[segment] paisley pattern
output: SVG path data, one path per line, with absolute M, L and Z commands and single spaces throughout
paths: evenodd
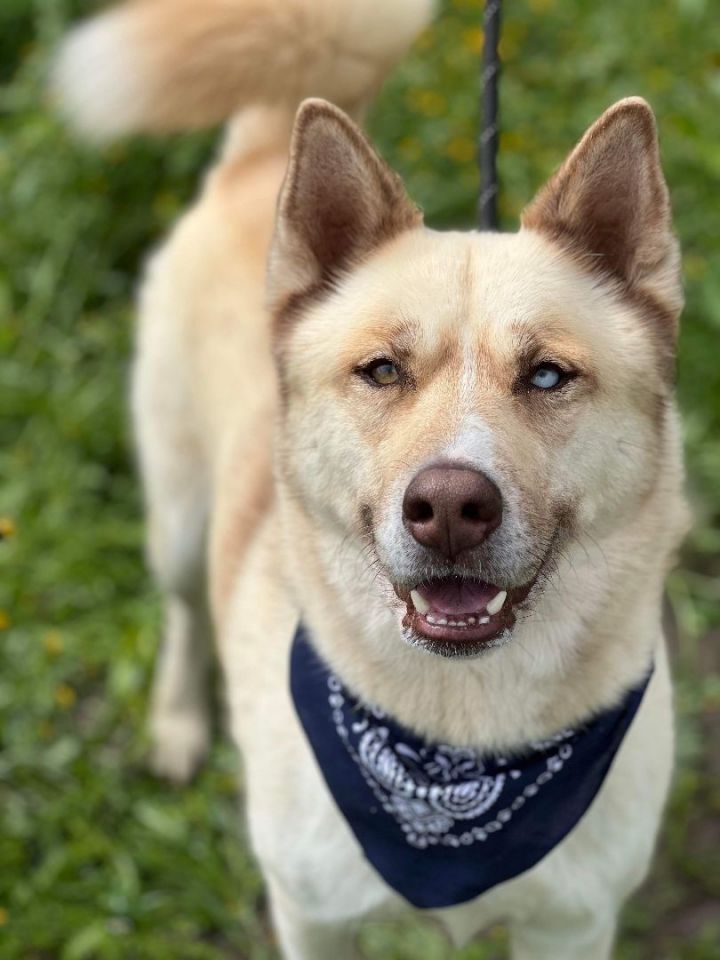
M 509 757 L 483 758 L 470 749 L 393 737 L 388 716 L 377 708 L 370 708 L 350 701 L 339 679 L 331 673 L 327 677 L 328 702 L 337 734 L 386 813 L 391 814 L 402 830 L 407 843 L 420 849 L 437 843 L 452 847 L 486 841 L 488 835 L 502 830 L 517 810 L 534 797 L 571 758 L 574 730 L 564 730 L 551 739 L 529 745 L 533 753 L 546 753 L 544 766 L 536 776 L 503 804 L 507 784 L 522 778 L 522 772 Z M 479 825 L 476 821 L 487 813 L 488 819 Z
M 331 797 L 366 859 L 389 886 L 417 908 L 434 909 L 464 903 L 535 866 L 571 832 L 590 809 L 641 703 L 653 669 L 611 709 L 588 717 L 577 727 L 529 744 L 513 755 L 481 755 L 466 747 L 426 741 L 381 710 L 358 699 L 318 655 L 304 626 L 299 624 L 291 649 L 289 680 L 293 702 L 310 750 Z

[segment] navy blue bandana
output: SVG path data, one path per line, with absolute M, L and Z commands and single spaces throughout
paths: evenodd
M 439 908 L 463 903 L 535 866 L 574 828 L 593 802 L 640 705 L 650 677 L 628 693 L 621 704 L 573 730 L 563 730 L 545 740 L 529 744 L 522 754 L 480 757 L 474 750 L 423 741 L 380 710 L 361 703 L 316 654 L 302 625 L 297 629 L 291 652 L 290 685 L 296 709 L 327 786 L 368 859 L 385 881 L 416 908 Z

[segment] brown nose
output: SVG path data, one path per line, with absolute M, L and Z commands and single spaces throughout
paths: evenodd
M 500 492 L 495 484 L 484 474 L 474 469 L 444 465 L 426 468 L 416 475 L 407 488 L 403 502 L 403 517 L 405 525 L 416 541 L 448 559 L 454 560 L 462 553 L 480 545 L 501 522 L 503 505 Z

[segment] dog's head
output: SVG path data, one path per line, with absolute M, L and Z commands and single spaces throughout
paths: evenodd
M 270 261 L 269 288 L 282 393 L 281 475 L 319 526 L 360 545 L 396 612 L 404 639 L 446 656 L 477 654 L 510 638 L 519 609 L 531 619 L 534 599 L 553 574 L 559 554 L 580 535 L 599 540 L 631 521 L 662 475 L 681 297 L 678 258 L 652 112 L 642 100 L 630 99 L 616 104 L 600 118 L 525 212 L 519 234 L 439 233 L 426 229 L 399 181 L 344 114 L 322 101 L 307 101 L 299 113 Z

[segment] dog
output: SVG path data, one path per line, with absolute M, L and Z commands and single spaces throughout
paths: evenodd
M 165 598 L 166 628 L 153 691 L 151 718 L 155 770 L 179 782 L 190 778 L 208 748 L 207 676 L 214 640 L 222 668 L 232 735 L 242 757 L 250 838 L 266 880 L 279 942 L 286 960 L 341 960 L 355 955 L 356 927 L 366 918 L 423 909 L 460 946 L 497 921 L 509 925 L 513 960 L 604 960 L 611 956 L 619 910 L 648 870 L 672 770 L 672 695 L 661 621 L 663 583 L 688 522 L 672 372 L 682 299 L 678 254 L 652 110 L 638 97 L 620 101 L 603 113 L 525 210 L 518 233 L 434 232 L 357 125 L 381 81 L 432 14 L 427 2 L 211 0 L 138 0 L 92 19 L 64 42 L 54 76 L 59 98 L 78 129 L 97 138 L 207 124 L 233 114 L 223 150 L 195 205 L 152 259 L 142 289 L 131 404 L 147 507 L 150 563 Z M 582 804 L 584 768 L 556 787 L 569 757 L 585 748 L 596 775 Z M 498 798 L 524 782 L 529 747 L 544 773 L 497 814 Z M 492 840 L 497 871 L 480 888 L 474 875 L 487 870 Z M 360 825 L 352 819 L 364 789 L 372 799 Z M 486 825 L 462 832 L 469 811 Z M 390 849 L 400 857 L 398 868 L 383 865 Z M 458 894 L 455 873 L 471 877 Z

